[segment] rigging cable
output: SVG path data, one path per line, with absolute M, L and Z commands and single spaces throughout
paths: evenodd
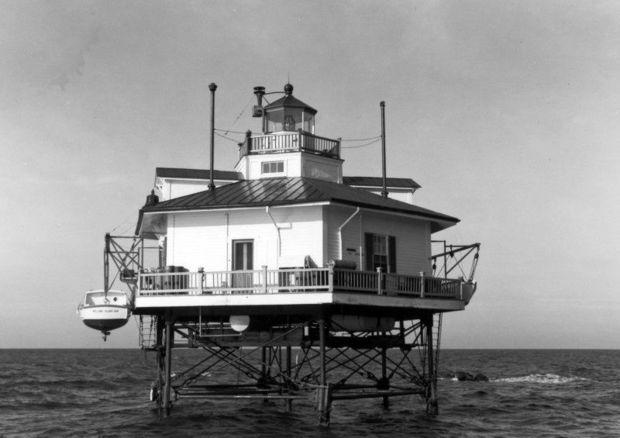
M 380 137 L 369 142 L 358 145 L 348 146 L 341 146 L 341 148 L 346 149 L 355 149 L 364 147 L 369 146 L 379 141 Z
M 114 234 L 115 231 L 122 226 L 125 226 L 123 233 L 119 233 L 122 235 L 126 232 L 128 232 L 127 228 L 133 227 L 133 223 L 131 219 L 133 216 L 133 214 L 127 216 L 124 220 L 117 224 L 110 232 L 110 234 Z
M 381 138 L 381 135 L 372 137 L 364 138 L 360 138 L 354 139 L 355 138 L 348 139 L 350 138 L 345 138 L 341 139 L 341 141 L 346 142 L 365 141 L 373 140 Z
M 231 126 L 234 126 L 239 120 L 243 114 L 246 110 L 249 105 L 254 98 L 252 95 L 246 104 L 241 111 L 234 120 Z
M 214 128 L 215 131 L 223 132 L 226 134 L 230 133 L 241 134 L 246 134 L 247 131 L 237 131 L 229 129 L 224 129 Z
M 242 142 L 240 142 L 240 141 L 231 137 L 226 136 L 226 135 L 215 132 L 216 135 L 222 138 L 235 143 L 237 145 Z

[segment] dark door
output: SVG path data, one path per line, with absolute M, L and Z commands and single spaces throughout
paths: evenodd
M 253 270 L 253 240 L 234 240 L 232 244 L 233 248 L 232 269 L 234 271 L 249 271 Z M 252 287 L 252 273 L 248 272 L 243 272 L 241 273 L 232 273 L 232 287 Z

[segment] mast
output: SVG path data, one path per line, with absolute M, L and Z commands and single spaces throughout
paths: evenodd
M 211 93 L 211 113 L 210 146 L 210 181 L 208 187 L 209 190 L 215 190 L 214 177 L 214 122 L 215 100 L 215 90 L 217 89 L 217 85 L 214 83 L 209 84 L 209 89 Z
M 388 197 L 387 185 L 386 180 L 386 160 L 385 137 L 385 102 L 381 100 L 380 104 L 381 116 L 381 133 L 382 155 L 382 190 L 381 195 L 384 197 Z

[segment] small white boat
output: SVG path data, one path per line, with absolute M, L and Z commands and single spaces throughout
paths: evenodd
M 84 301 L 78 307 L 78 315 L 85 325 L 91 328 L 101 331 L 104 335 L 104 341 L 111 331 L 124 326 L 128 321 L 130 314 L 130 309 L 129 300 L 127 294 L 121 291 L 113 290 L 109 290 L 107 293 L 103 290 L 92 290 L 85 293 Z

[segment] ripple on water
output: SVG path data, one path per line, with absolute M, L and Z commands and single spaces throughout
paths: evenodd
M 563 376 L 550 373 L 544 374 L 531 374 L 523 376 L 509 377 L 492 379 L 491 382 L 518 383 L 526 383 L 549 384 L 562 384 L 574 382 L 587 381 L 588 379 L 582 377 L 572 376 Z
M 339 401 L 334 403 L 331 428 L 317 428 L 317 413 L 313 401 L 294 402 L 294 413 L 287 413 L 283 403 L 264 404 L 260 401 L 210 401 L 182 399 L 175 403 L 171 417 L 162 419 L 147 401 L 148 387 L 155 375 L 153 362 L 145 363 L 140 351 L 77 351 L 63 352 L 1 352 L 0 357 L 0 383 L 6 395 L 0 399 L 0 423 L 4 434 L 59 436 L 216 436 L 220 438 L 283 436 L 303 437 L 384 436 L 395 438 L 414 435 L 431 437 L 492 436 L 619 436 L 620 394 L 617 384 L 620 379 L 620 352 L 498 351 L 470 351 L 448 350 L 442 352 L 442 376 L 449 376 L 449 370 L 473 370 L 492 377 L 490 382 L 454 382 L 444 379 L 439 381 L 439 417 L 429 417 L 424 412 L 424 401 L 419 397 L 403 397 L 391 399 L 390 410 L 383 410 L 381 400 Z M 196 352 L 180 352 L 179 370 L 198 356 Z M 238 375 L 222 370 L 209 378 L 236 381 Z

